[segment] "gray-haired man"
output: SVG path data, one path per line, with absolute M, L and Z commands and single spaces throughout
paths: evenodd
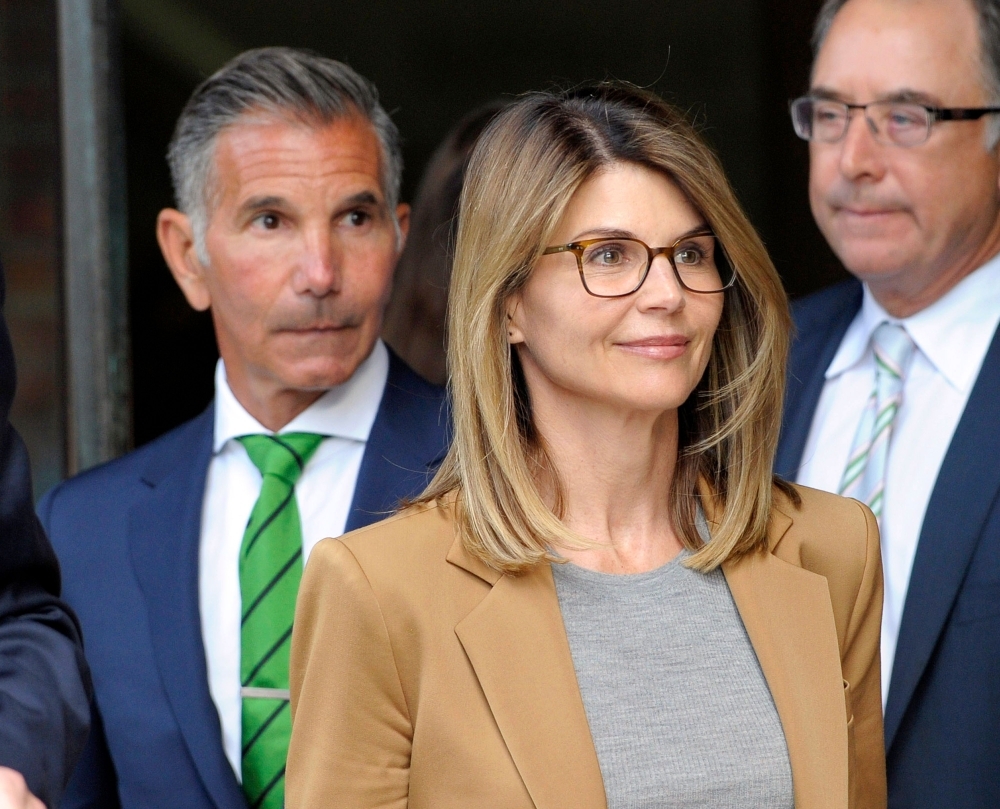
M 304 560 L 317 540 L 371 523 L 421 487 L 444 450 L 443 392 L 415 376 L 378 339 L 393 270 L 407 231 L 408 207 L 398 203 L 401 162 L 397 133 L 368 82 L 341 63 L 299 51 L 271 48 L 244 53 L 198 87 L 181 116 L 168 154 L 180 208 L 161 211 L 156 232 L 169 268 L 192 307 L 212 313 L 220 353 L 214 402 L 204 414 L 129 456 L 69 481 L 46 496 L 39 509 L 63 564 L 66 598 L 80 615 L 95 683 L 94 731 L 63 806 L 282 808 L 284 761 L 290 729 L 287 664 L 295 596 Z
M 818 16 L 810 93 L 791 104 L 796 132 L 810 142 L 810 201 L 817 224 L 854 279 L 796 302 L 797 337 L 791 353 L 783 434 L 776 466 L 790 480 L 864 500 L 879 518 L 885 584 L 881 653 L 889 806 L 893 809 L 977 809 L 1000 804 L 1000 418 L 1000 129 L 1000 0 L 826 0 Z M 855 685 L 844 682 L 848 717 Z

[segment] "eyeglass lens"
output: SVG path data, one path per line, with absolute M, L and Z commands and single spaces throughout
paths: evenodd
M 888 101 L 865 104 L 864 113 L 868 125 L 875 139 L 881 143 L 908 146 L 916 145 L 927 140 L 932 122 L 931 113 L 924 107 L 918 104 Z M 846 103 L 823 99 L 799 98 L 792 104 L 793 122 L 797 134 L 804 139 L 830 143 L 839 141 L 845 134 L 850 123 L 851 109 Z
M 628 239 L 609 239 L 588 245 L 580 255 L 580 264 L 588 291 L 595 295 L 609 297 L 629 294 L 637 289 L 644 279 L 649 261 L 649 251 L 644 243 Z M 732 274 L 727 261 L 717 261 L 715 238 L 709 234 L 686 239 L 673 247 L 670 252 L 671 262 L 682 285 L 689 290 L 701 292 L 720 292 L 730 284 Z

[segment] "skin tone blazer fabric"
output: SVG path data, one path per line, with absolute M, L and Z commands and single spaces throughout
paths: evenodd
M 288 809 L 318 808 L 453 809 L 472 807 L 606 809 L 604 788 L 576 679 L 549 564 L 541 564 L 522 576 L 501 575 L 467 553 L 457 536 L 450 503 L 410 509 L 391 519 L 316 547 L 302 581 L 293 637 L 291 668 L 293 731 L 287 769 Z M 788 745 L 796 809 L 884 809 L 886 804 L 879 661 L 882 586 L 878 528 L 870 512 L 859 503 L 797 486 L 803 501 L 798 509 L 777 491 L 769 531 L 769 551 L 726 563 L 722 568 L 774 699 Z

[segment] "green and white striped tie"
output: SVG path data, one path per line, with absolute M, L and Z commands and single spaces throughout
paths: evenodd
M 262 488 L 245 531 L 239 557 L 242 606 L 241 645 L 242 726 L 242 785 L 251 809 L 282 809 L 284 802 L 284 772 L 292 724 L 288 699 L 289 679 L 289 653 L 296 598 L 302 572 L 302 532 L 294 487 L 306 464 L 323 439 L 320 434 L 290 433 L 278 435 L 251 435 L 238 438 L 263 476 Z
M 889 446 L 895 420 L 902 402 L 903 385 L 915 346 L 904 327 L 897 324 L 883 323 L 873 332 L 872 343 L 875 359 L 875 386 L 863 412 L 839 490 L 840 494 L 860 500 L 869 506 L 876 517 L 880 519 L 883 511 L 885 491 L 885 479 Z

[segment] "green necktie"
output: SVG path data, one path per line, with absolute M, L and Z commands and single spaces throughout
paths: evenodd
M 282 809 L 284 802 L 284 775 L 291 725 L 288 697 L 289 681 L 289 653 L 296 598 L 302 572 L 302 533 L 294 485 L 324 436 L 306 433 L 290 433 L 278 435 L 251 435 L 238 438 L 263 477 L 262 488 L 247 525 L 240 550 L 240 580 L 242 604 L 241 648 L 242 722 L 242 763 L 243 789 L 252 809 Z

